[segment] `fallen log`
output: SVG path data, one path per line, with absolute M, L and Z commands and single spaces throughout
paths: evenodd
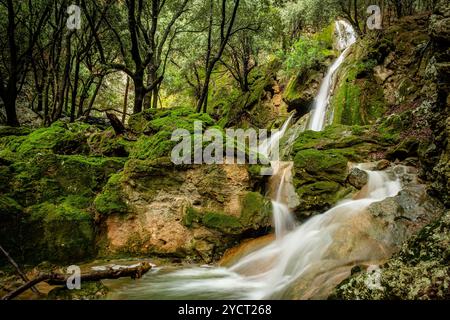
M 130 277 L 133 279 L 139 279 L 153 267 L 147 262 L 144 262 L 130 266 L 112 266 L 102 267 L 102 269 L 93 272 L 81 274 L 80 279 L 81 283 L 86 282 L 94 282 L 107 279 L 117 279 L 125 277 Z M 50 285 L 61 286 L 67 286 L 67 282 L 72 275 L 68 275 L 59 273 L 48 273 L 46 274 L 42 274 L 13 291 L 4 296 L 1 300 L 11 300 L 40 282 L 46 282 Z

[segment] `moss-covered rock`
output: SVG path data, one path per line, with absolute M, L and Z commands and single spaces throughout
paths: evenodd
M 53 125 L 47 128 L 42 128 L 34 131 L 25 138 L 17 149 L 17 152 L 23 157 L 29 157 L 41 152 L 53 152 L 57 154 L 73 155 L 76 154 L 89 154 L 89 148 L 87 144 L 87 131 L 92 129 L 92 127 L 86 124 L 81 123 L 67 124 L 60 122 L 55 122 Z
M 270 221 L 271 207 L 270 203 L 260 194 L 255 192 L 249 192 L 242 197 L 241 202 L 241 211 L 240 216 L 233 216 L 228 214 L 213 212 L 205 212 L 203 213 L 191 207 L 187 208 L 184 220 L 184 224 L 189 227 L 192 227 L 194 223 L 201 224 L 209 228 L 215 229 L 224 234 L 231 235 L 241 235 L 246 232 L 256 232 L 262 228 L 267 228 Z
M 289 81 L 283 94 L 283 99 L 288 106 L 289 111 L 295 110 L 299 116 L 302 116 L 309 112 L 312 104 L 319 90 L 320 84 L 325 72 L 326 67 L 323 65 L 319 65 L 319 68 L 313 68 L 300 71 L 300 73 Z
M 77 262 L 94 257 L 96 252 L 95 241 L 95 229 L 93 216 L 85 206 L 89 204 L 89 200 L 81 200 L 77 197 L 76 199 L 68 197 L 55 204 L 47 202 L 28 208 L 23 218 L 23 235 L 22 250 L 25 261 L 37 263 L 44 261 L 49 261 L 59 263 L 70 263 Z
M 86 282 L 81 284 L 81 290 L 70 290 L 65 287 L 58 287 L 50 291 L 47 297 L 48 300 L 96 300 L 101 299 L 105 297 L 109 291 L 108 287 L 102 284 L 99 280 L 98 282 Z
M 87 142 L 88 142 L 90 149 L 90 154 L 95 156 L 118 157 L 128 157 L 133 144 L 133 142 L 125 140 L 123 136 L 118 137 L 112 129 L 107 130 L 90 135 Z
M 349 56 L 348 56 L 338 74 L 338 82 L 330 104 L 334 114 L 333 123 L 351 125 L 365 125 L 373 123 L 381 117 L 386 112 L 386 104 L 384 100 L 383 88 L 374 80 L 372 69 L 377 65 L 377 61 L 367 57 L 367 52 L 362 48 L 357 46 Z
M 326 127 L 323 132 L 307 131 L 300 134 L 294 143 L 292 150 L 294 165 L 294 175 L 293 182 L 300 200 L 300 204 L 295 211 L 301 217 L 324 211 L 346 196 L 354 190 L 348 182 L 348 164 L 378 160 L 383 156 L 386 148 L 393 145 L 379 136 L 378 132 L 373 132 L 369 126 L 354 126 L 335 125 Z
M 122 190 L 123 173 L 119 173 L 112 176 L 111 177 L 101 193 L 96 197 L 94 204 L 96 209 L 100 214 L 107 215 L 117 213 L 122 214 L 128 212 L 128 207 L 125 201 L 125 196 Z

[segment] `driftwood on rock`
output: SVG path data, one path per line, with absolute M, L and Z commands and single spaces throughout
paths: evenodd
M 86 282 L 93 282 L 108 279 L 117 279 L 125 277 L 130 277 L 133 279 L 139 279 L 153 267 L 147 262 L 144 262 L 131 266 L 118 266 L 116 265 L 98 268 L 98 270 L 88 273 L 81 274 L 80 279 L 81 283 Z M 61 286 L 66 286 L 71 275 L 69 275 L 58 273 L 47 273 L 45 274 L 41 274 L 33 280 L 29 281 L 20 287 L 3 297 L 2 300 L 11 300 L 40 282 L 46 282 L 50 285 Z

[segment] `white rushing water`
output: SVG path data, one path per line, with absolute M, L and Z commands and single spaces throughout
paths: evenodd
M 392 180 L 386 173 L 367 171 L 368 183 L 354 199 L 342 201 L 330 210 L 320 215 L 315 216 L 298 226 L 289 209 L 289 193 L 292 189 L 292 163 L 279 161 L 274 155 L 293 118 L 291 115 L 279 132 L 273 135 L 259 146 L 259 152 L 271 159 L 274 172 L 270 184 L 275 187 L 272 193 L 273 216 L 275 231 L 275 240 L 244 255 L 228 268 L 211 267 L 158 271 L 145 276 L 140 285 L 130 285 L 122 290 L 123 296 L 130 299 L 266 299 L 289 298 L 303 299 L 327 297 L 322 293 L 336 285 L 347 276 L 352 265 L 374 261 L 385 255 L 383 245 L 367 236 L 370 231 L 370 222 L 366 211 L 370 204 L 396 195 L 401 189 L 399 180 Z M 327 100 L 329 95 L 333 75 L 344 60 L 349 46 L 356 41 L 354 31 L 348 23 L 340 21 L 336 24 L 338 36 L 338 45 L 344 51 L 328 72 L 316 101 L 316 106 L 310 124 L 310 129 L 319 131 L 323 129 L 326 115 Z M 114 298 L 123 297 L 119 294 Z
M 400 180 L 391 180 L 386 173 L 367 171 L 369 178 L 368 184 L 359 196 L 360 199 L 343 201 L 324 214 L 315 216 L 293 230 L 282 235 L 268 245 L 246 255 L 228 268 L 191 268 L 165 273 L 146 275 L 143 285 L 131 286 L 123 291 L 127 298 L 136 299 L 274 299 L 290 297 L 292 291 L 296 291 L 295 298 L 317 298 L 317 292 L 328 286 L 332 287 L 343 279 L 341 268 L 350 269 L 352 265 L 378 258 L 377 253 L 367 249 L 367 241 L 360 240 L 361 234 L 366 235 L 368 231 L 362 227 L 366 210 L 370 204 L 396 195 L 401 189 Z M 281 219 L 278 223 L 286 222 Z M 361 233 L 356 230 L 362 228 Z M 338 250 L 344 250 L 343 254 Z
M 345 60 L 349 49 L 356 41 L 356 34 L 352 26 L 347 22 L 343 20 L 338 20 L 335 27 L 337 35 L 338 48 L 342 51 L 338 58 L 330 67 L 324 79 L 321 84 L 318 95 L 315 99 L 314 104 L 312 108 L 311 115 L 308 127 L 309 130 L 320 131 L 324 129 L 326 118 L 327 108 L 329 104 L 332 91 L 334 76 L 337 71 Z

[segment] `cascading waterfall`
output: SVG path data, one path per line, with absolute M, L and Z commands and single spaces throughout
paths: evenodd
M 265 154 L 272 162 L 275 174 L 271 177 L 273 213 L 276 237 L 274 241 L 245 255 L 228 268 L 210 267 L 202 267 L 177 270 L 160 270 L 149 274 L 142 279 L 139 285 L 134 285 L 123 288 L 114 298 L 145 299 L 271 299 L 284 298 L 307 299 L 326 298 L 332 288 L 348 276 L 353 265 L 363 262 L 368 264 L 379 261 L 385 257 L 389 248 L 368 236 L 370 228 L 370 217 L 366 210 L 370 204 L 396 195 L 401 189 L 399 180 L 392 180 L 386 173 L 367 171 L 369 177 L 367 186 L 352 200 L 343 201 L 330 210 L 321 215 L 316 215 L 298 227 L 289 209 L 289 188 L 293 189 L 291 176 L 293 164 L 275 159 L 274 152 L 285 134 L 292 120 L 292 115 L 279 131 L 273 135 L 259 146 L 259 152 Z M 313 130 L 322 130 L 325 122 L 327 106 L 331 87 L 332 77 L 344 60 L 349 46 L 357 40 L 350 24 L 339 20 L 336 24 L 339 48 L 345 50 L 330 69 L 319 92 L 309 126 Z M 296 139 L 287 138 L 288 142 Z
M 308 127 L 309 130 L 318 131 L 322 131 L 325 125 L 327 109 L 332 91 L 333 83 L 334 83 L 333 79 L 336 72 L 345 60 L 345 58 L 352 44 L 356 42 L 356 34 L 352 26 L 347 22 L 343 20 L 337 21 L 335 26 L 338 37 L 338 49 L 342 51 L 342 52 L 338 58 L 330 67 L 320 87 L 319 92 L 314 102 Z

